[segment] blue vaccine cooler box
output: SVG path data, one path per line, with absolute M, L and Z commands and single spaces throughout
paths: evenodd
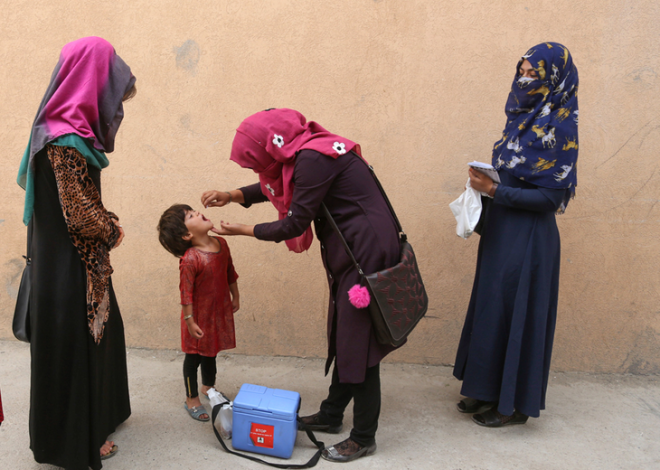
M 300 396 L 298 392 L 276 389 L 272 389 L 262 386 L 250 384 L 243 384 L 233 402 L 233 418 L 232 445 L 234 449 L 287 459 L 291 457 L 297 433 L 297 414 L 300 404 Z

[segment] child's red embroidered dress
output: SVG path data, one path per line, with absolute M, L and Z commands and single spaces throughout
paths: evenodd
M 238 275 L 235 271 L 227 242 L 219 237 L 213 237 L 219 241 L 221 248 L 219 252 L 215 253 L 202 251 L 195 248 L 188 249 L 180 261 L 180 289 L 182 305 L 193 305 L 193 313 L 195 321 L 204 333 L 202 339 L 195 339 L 190 334 L 181 313 L 181 324 L 182 352 L 189 354 L 197 354 L 209 357 L 215 357 L 219 351 L 235 348 L 235 336 L 232 304 L 229 286 L 237 281 Z

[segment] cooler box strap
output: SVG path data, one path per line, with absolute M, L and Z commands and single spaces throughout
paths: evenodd
M 322 450 L 325 448 L 325 444 L 317 440 L 311 430 L 304 428 L 310 440 L 317 446 L 318 450 L 306 464 L 279 464 L 271 463 L 253 456 L 229 450 L 214 424 L 223 404 L 217 404 L 212 410 L 211 422 L 215 435 L 222 446 L 228 453 L 277 468 L 284 469 L 304 469 L 314 467 L 318 462 L 320 458 Z

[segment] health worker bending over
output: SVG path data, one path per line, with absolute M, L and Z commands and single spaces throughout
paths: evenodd
M 245 235 L 276 242 L 285 241 L 290 250 L 299 253 L 309 249 L 313 238 L 311 226 L 312 222 L 321 245 L 321 257 L 327 272 L 330 295 L 327 329 L 328 345 L 327 374 L 334 358 L 335 364 L 328 396 L 322 403 L 318 413 L 301 419 L 314 430 L 336 433 L 341 431 L 344 411 L 350 400 L 354 399 L 354 424 L 349 438 L 324 450 L 322 455 L 327 460 L 344 462 L 375 453 L 375 440 L 381 401 L 379 367 L 380 361 L 395 348 L 378 343 L 367 308 L 358 309 L 349 302 L 347 291 L 360 281 L 360 276 L 337 235 L 322 215 L 321 202 L 326 205 L 364 271 L 373 272 L 394 266 L 400 258 L 397 228 L 394 219 L 361 154 L 359 145 L 347 139 L 329 132 L 315 122 L 307 122 L 303 115 L 291 109 L 272 109 L 260 112 L 245 119 L 238 128 L 232 147 L 231 160 L 259 175 L 260 183 L 227 192 L 209 191 L 203 194 L 202 203 L 206 206 L 221 207 L 233 201 L 249 207 L 253 204 L 270 200 L 279 212 L 279 221 L 252 226 L 222 223 L 217 233 L 224 235 Z

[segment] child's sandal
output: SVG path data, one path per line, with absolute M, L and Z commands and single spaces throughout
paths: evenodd
M 191 417 L 196 420 L 204 422 L 211 420 L 209 416 L 203 405 L 198 406 L 189 408 L 185 402 L 184 407 Z M 208 416 L 205 418 L 200 418 L 200 416 L 205 414 Z

